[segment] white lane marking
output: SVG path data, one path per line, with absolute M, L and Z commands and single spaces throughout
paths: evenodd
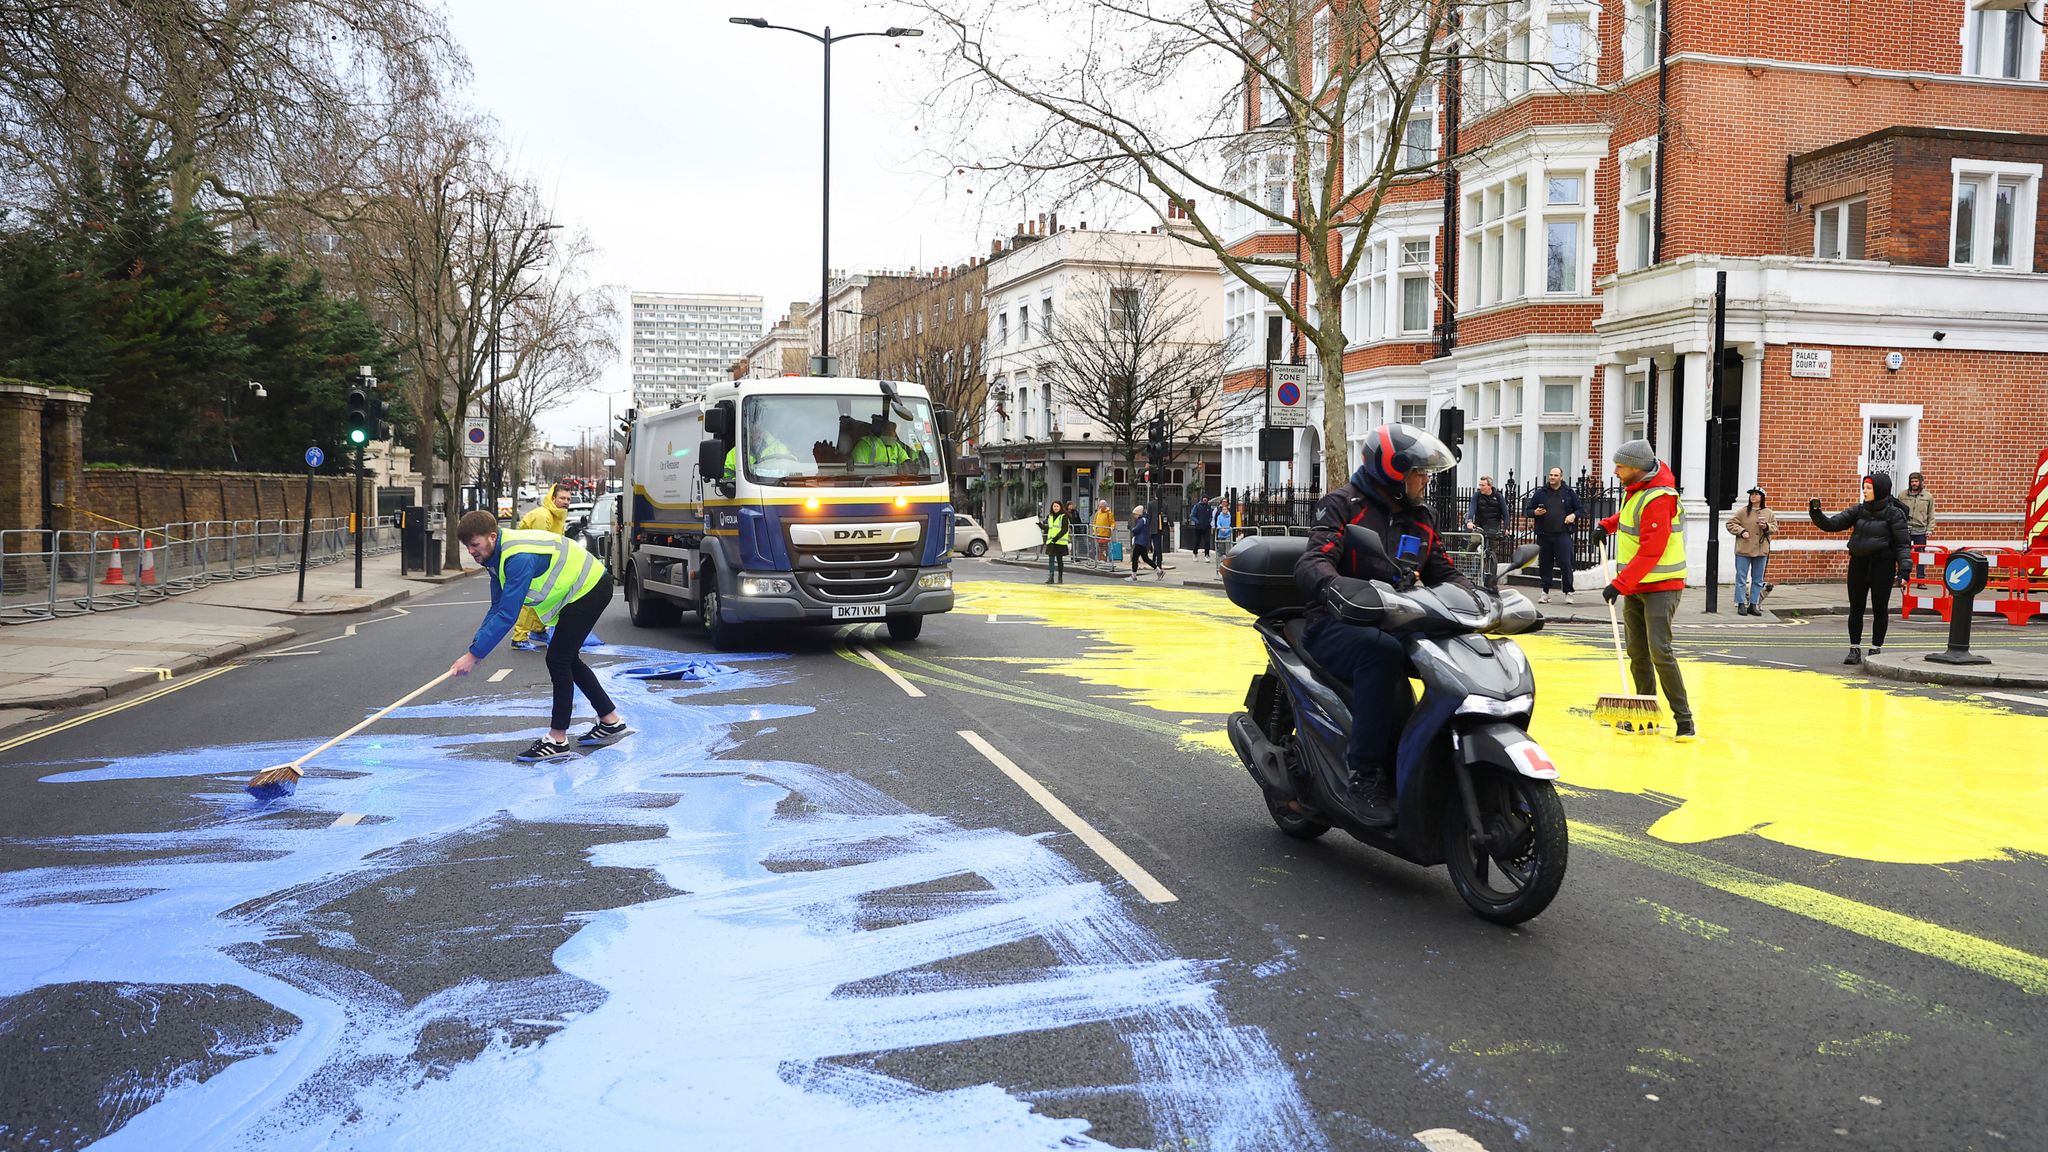
M 1773 660 L 1759 658 L 1757 662 L 1787 668 L 1804 669 L 1805 665 Z
M 869 664 L 887 677 L 911 698 L 924 698 L 927 694 L 911 683 L 883 661 L 872 651 L 861 645 L 855 645 L 853 650 Z
M 359 813 L 344 813 L 334 821 L 331 827 L 346 827 L 355 825 L 363 819 L 365 814 Z
M 493 683 L 499 682 L 506 678 L 510 673 L 512 669 L 508 667 L 499 670 L 495 672 L 488 678 L 488 682 Z
M 1413 1137 L 1431 1152 L 1486 1152 L 1485 1147 L 1473 1138 L 1453 1129 L 1439 1128 L 1415 1133 Z
M 343 636 L 348 637 L 353 637 L 357 635 L 358 627 L 356 624 L 350 624 L 346 626 Z
M 1980 694 L 1987 698 L 2037 707 L 2048 708 L 2048 698 L 2035 697 L 2017 694 L 1993 692 L 1988 692 Z
M 977 733 L 970 730 L 960 730 L 957 734 L 972 746 L 1044 808 L 1052 817 L 1071 832 L 1121 875 L 1141 896 L 1153 903 L 1177 902 L 1177 897 L 1146 870 L 1095 828 L 1075 813 L 1047 789 Z

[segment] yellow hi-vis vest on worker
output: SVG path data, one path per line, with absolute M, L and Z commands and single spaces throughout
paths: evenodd
M 501 591 L 506 586 L 505 563 L 512 555 L 539 554 L 548 557 L 548 568 L 528 586 L 524 600 L 526 606 L 532 608 L 546 627 L 554 627 L 565 604 L 594 589 L 607 575 L 604 565 L 586 549 L 562 537 L 542 530 L 502 530 L 493 560 Z
M 1652 499 L 1667 495 L 1677 501 L 1678 491 L 1669 487 L 1647 487 L 1628 496 L 1620 509 L 1616 544 L 1618 561 L 1625 569 L 1640 547 L 1639 535 L 1643 511 Z M 1687 574 L 1686 550 L 1682 526 L 1682 513 L 1674 512 L 1668 541 L 1661 557 L 1638 583 L 1649 584 L 1675 580 L 1683 581 Z

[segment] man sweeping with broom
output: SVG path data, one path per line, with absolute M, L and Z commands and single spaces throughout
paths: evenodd
M 1602 697 L 1595 709 L 1596 720 L 1628 733 L 1655 732 L 1658 719 L 1656 689 L 1659 681 L 1671 708 L 1677 741 L 1692 741 L 1697 731 L 1673 645 L 1672 621 L 1685 588 L 1686 553 L 1675 477 L 1646 439 L 1627 441 L 1612 453 L 1616 474 L 1626 489 L 1619 512 L 1599 522 L 1602 538 L 1613 534 L 1621 569 L 1602 590 L 1611 615 L 1617 599 L 1626 598 L 1624 613 L 1629 669 L 1636 695 Z

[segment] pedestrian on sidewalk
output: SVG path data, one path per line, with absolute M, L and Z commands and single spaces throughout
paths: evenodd
M 1144 505 L 1138 505 L 1132 510 L 1131 525 L 1131 568 L 1133 579 L 1137 576 L 1139 563 L 1141 558 L 1152 565 L 1159 579 L 1163 580 L 1162 562 L 1154 548 L 1155 536 L 1153 519 Z
M 1631 677 L 1637 695 L 1654 696 L 1660 683 L 1672 713 L 1677 741 L 1691 741 L 1696 735 L 1695 721 L 1675 653 L 1672 622 L 1685 588 L 1686 552 L 1675 477 L 1646 439 L 1625 442 L 1612 455 L 1616 476 L 1626 488 L 1619 512 L 1599 522 L 1597 543 L 1612 534 L 1621 568 L 1601 594 L 1610 603 L 1626 597 L 1623 614 Z M 1624 720 L 1621 730 L 1638 733 L 1644 729 Z
M 567 537 L 566 514 L 572 496 L 558 485 L 551 485 L 544 499 L 516 524 L 519 530 L 544 531 Z M 511 635 L 512 648 L 523 651 L 544 651 L 549 640 L 548 631 L 531 608 L 522 608 Z
M 1735 599 L 1738 615 L 1759 616 L 1772 535 L 1775 530 L 1775 515 L 1768 510 L 1766 494 L 1759 487 L 1752 487 L 1747 494 L 1745 506 L 1731 514 L 1725 524 L 1726 531 L 1735 536 L 1736 570 Z
M 1582 509 L 1576 492 L 1565 484 L 1562 468 L 1551 468 L 1545 484 L 1531 493 L 1525 502 L 1524 514 L 1533 520 L 1538 541 L 1542 602 L 1549 603 L 1554 569 L 1560 569 L 1560 581 L 1566 604 L 1573 604 L 1575 565 L 1572 534 Z
M 1909 475 L 1907 492 L 1899 498 L 1907 511 L 1909 540 L 1915 553 L 1914 576 L 1924 576 L 1924 566 L 1917 561 L 1917 553 L 1927 545 L 1935 520 L 1935 498 L 1926 490 L 1923 473 L 1916 471 Z
M 490 580 L 491 604 L 471 645 L 448 669 L 455 676 L 467 675 L 496 647 L 512 626 L 520 606 L 531 606 L 550 632 L 545 663 L 553 686 L 549 730 L 516 758 L 523 762 L 561 759 L 571 753 L 567 730 L 575 691 L 580 690 L 597 714 L 597 722 L 577 740 L 580 746 L 595 747 L 616 742 L 630 731 L 593 671 L 581 658 L 582 645 L 613 595 L 607 568 L 592 553 L 560 536 L 534 530 L 501 530 L 493 513 L 476 509 L 458 520 L 457 535 L 473 560 L 485 568 Z
M 1818 498 L 1809 501 L 1809 515 L 1814 524 L 1826 532 L 1850 531 L 1847 547 L 1850 557 L 1846 580 L 1850 610 L 1848 626 L 1851 645 L 1843 664 L 1856 665 L 1863 661 L 1862 640 L 1866 600 L 1873 610 L 1871 655 L 1880 654 L 1888 627 L 1890 593 L 1895 582 L 1903 586 L 1911 570 L 1912 556 L 1907 508 L 1893 496 L 1890 476 L 1880 473 L 1863 477 L 1863 501 L 1836 515 L 1826 515 Z
M 1491 476 L 1481 476 L 1468 511 L 1467 529 L 1482 534 L 1483 583 L 1490 588 L 1496 585 L 1498 565 L 1505 555 L 1504 545 L 1508 511 L 1504 495 L 1496 490 Z
M 1064 583 L 1064 561 L 1069 551 L 1071 536 L 1071 527 L 1067 510 L 1063 502 L 1057 499 L 1050 502 L 1047 516 L 1038 523 L 1043 536 L 1048 572 L 1046 584 Z
M 1111 560 L 1111 544 L 1115 528 L 1115 517 L 1109 501 L 1105 499 L 1098 499 L 1092 525 L 1096 562 L 1107 563 Z
M 1209 535 L 1213 528 L 1213 513 L 1206 501 L 1198 498 L 1190 501 L 1186 518 L 1187 537 L 1185 547 L 1189 552 L 1205 555 L 1209 552 Z
M 1221 496 L 1215 499 L 1215 522 L 1214 536 L 1218 553 L 1226 551 L 1233 538 L 1233 521 L 1230 506 Z

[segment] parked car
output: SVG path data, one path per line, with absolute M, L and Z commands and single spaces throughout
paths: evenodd
M 591 509 L 588 520 L 582 531 L 582 541 L 587 550 L 602 559 L 606 558 L 609 539 L 616 521 L 617 498 L 613 496 L 599 501 Z
M 989 538 L 986 532 L 972 516 L 956 514 L 954 528 L 954 551 L 963 553 L 972 557 L 980 557 L 989 550 Z
M 589 522 L 594 504 L 588 501 L 574 501 L 566 508 L 565 534 L 573 539 L 579 538 L 582 532 Z

